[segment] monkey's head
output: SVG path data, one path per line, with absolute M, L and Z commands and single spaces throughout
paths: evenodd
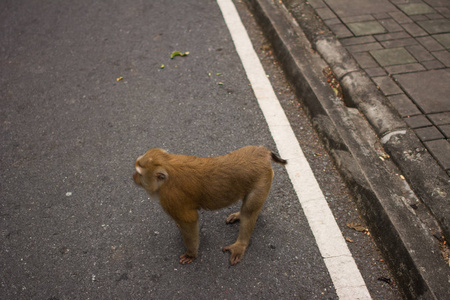
M 133 174 L 133 178 L 136 184 L 142 187 L 152 196 L 156 194 L 163 183 L 167 180 L 169 176 L 167 172 L 164 167 L 164 164 L 169 154 L 165 151 L 161 149 L 154 148 L 149 150 L 143 155 L 138 158 L 135 163 L 135 168 L 136 172 Z

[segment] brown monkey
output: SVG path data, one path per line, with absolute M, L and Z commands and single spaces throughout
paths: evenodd
M 179 257 L 182 264 L 191 263 L 197 256 L 199 242 L 198 209 L 214 210 L 226 207 L 242 199 L 241 211 L 231 214 L 225 222 L 232 223 L 240 219 L 240 226 L 238 238 L 234 244 L 224 247 L 223 251 L 231 251 L 230 261 L 232 265 L 237 264 L 242 258 L 247 247 L 258 216 L 269 193 L 271 187 L 273 176 L 271 161 L 285 165 L 287 161 L 280 158 L 263 146 L 248 146 L 225 155 L 217 157 L 199 157 L 170 154 L 163 150 L 155 148 L 148 151 L 136 160 L 135 167 L 136 171 L 133 176 L 134 181 L 145 189 L 152 198 L 159 198 L 162 207 L 175 221 L 179 226 L 187 251 Z

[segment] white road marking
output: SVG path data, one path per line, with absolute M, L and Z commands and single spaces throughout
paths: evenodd
M 288 160 L 286 167 L 288 173 L 315 238 L 336 290 L 339 299 L 371 299 L 369 292 L 343 237 L 321 190 L 307 161 L 285 114 L 260 62 L 234 5 L 231 0 L 217 0 L 237 51 L 245 70 L 261 109 L 265 117 L 281 157 Z

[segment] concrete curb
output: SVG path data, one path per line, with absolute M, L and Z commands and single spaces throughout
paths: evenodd
M 436 168 L 440 168 L 400 117 L 396 113 L 370 80 L 358 67 L 344 48 L 323 28 L 321 36 L 317 35 L 318 27 L 311 23 L 315 16 L 312 12 L 305 28 L 314 44 L 311 44 L 305 33 L 283 5 L 271 0 L 247 0 L 260 24 L 274 47 L 275 51 L 300 99 L 304 102 L 314 125 L 322 136 L 328 149 L 349 186 L 354 192 L 357 203 L 379 247 L 390 264 L 402 292 L 406 298 L 423 299 L 443 299 L 450 294 L 450 271 L 441 257 L 437 243 L 431 235 L 440 231 L 438 224 L 428 208 L 435 214 L 442 225 L 444 220 L 440 215 L 447 213 L 449 207 L 441 207 L 441 198 L 434 202 L 427 195 L 438 188 L 442 195 L 450 191 L 448 184 Z M 325 52 L 324 56 L 340 81 L 344 91 L 345 102 L 337 98 L 327 83 L 322 71 L 327 65 L 317 53 L 313 53 L 312 48 Z M 398 175 L 404 173 L 414 190 L 428 206 L 423 205 L 406 181 Z M 384 159 L 386 149 L 395 162 Z M 426 171 L 420 169 L 424 163 L 428 164 Z M 302 10 L 302 14 L 308 14 L 307 10 Z M 415 149 L 405 153 L 405 149 Z M 444 231 L 448 235 L 448 227 Z M 420 170 L 421 175 L 415 174 Z

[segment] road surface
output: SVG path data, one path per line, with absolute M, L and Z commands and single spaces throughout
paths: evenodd
M 37 1 L 4 1 L 0 4 L 1 34 L 1 109 L 0 270 L 0 299 L 328 299 L 345 298 L 345 284 L 360 276 L 373 299 L 399 299 L 396 287 L 377 279 L 390 277 L 390 273 L 376 249 L 370 235 L 347 228 L 346 223 L 363 224 L 352 203 L 351 196 L 340 178 L 273 57 L 270 48 L 244 4 L 236 3 L 243 22 L 281 105 L 289 120 L 296 140 L 289 143 L 300 144 L 318 183 L 324 200 L 331 208 L 346 245 L 359 270 L 351 278 L 336 277 L 325 262 L 323 253 L 290 178 L 289 169 L 274 164 L 275 177 L 271 192 L 258 220 L 251 242 L 242 262 L 233 268 L 229 264 L 229 255 L 220 249 L 236 240 L 239 224 L 225 225 L 226 216 L 239 206 L 216 211 L 201 211 L 199 258 L 189 265 L 179 265 L 178 258 L 184 248 L 178 229 L 156 202 L 150 201 L 144 191 L 136 187 L 131 178 L 135 159 L 150 147 L 162 147 L 170 152 L 201 156 L 221 155 L 246 145 L 264 145 L 282 154 L 259 104 L 242 55 L 238 53 L 221 9 L 216 1 L 126 1 L 61 1 L 57 3 Z M 170 58 L 173 51 L 190 52 L 187 56 Z M 297 174 L 307 174 L 306 169 L 298 169 Z M 326 239 L 328 232 L 320 233 Z

